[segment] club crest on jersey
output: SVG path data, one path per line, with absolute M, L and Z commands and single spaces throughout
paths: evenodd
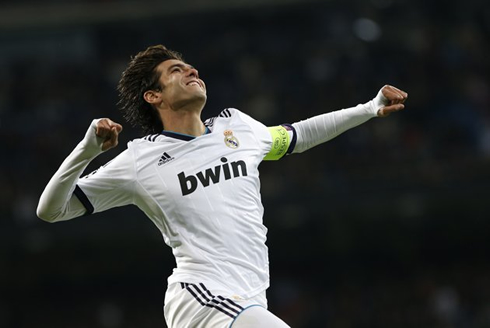
M 239 147 L 239 143 L 238 139 L 234 136 L 232 130 L 226 129 L 223 133 L 225 137 L 224 139 L 225 145 L 229 147 L 230 148 L 235 149 Z

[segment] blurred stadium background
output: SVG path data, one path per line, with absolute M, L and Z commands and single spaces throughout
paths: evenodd
M 197 68 L 208 86 L 209 98 L 203 118 L 214 116 L 226 107 L 237 107 L 267 124 L 292 122 L 327 111 L 348 107 L 371 99 L 385 82 L 409 91 L 408 110 L 385 119 L 374 120 L 304 154 L 262 165 L 262 187 L 269 238 L 272 284 L 268 292 L 270 308 L 293 327 L 378 328 L 388 327 L 457 328 L 490 328 L 490 1 L 360 0 L 356 1 L 242 0 L 121 1 L 117 0 L 3 0 L 0 5 L 0 136 L 2 140 L 0 206 L 0 328 L 94 328 L 165 327 L 162 310 L 166 279 L 175 264 L 170 251 L 150 221 L 135 208 L 129 207 L 50 226 L 34 216 L 38 198 L 51 175 L 84 134 L 92 118 L 107 117 L 124 122 L 116 107 L 115 85 L 130 56 L 150 45 L 161 43 L 181 52 Z M 98 158 L 89 169 L 98 167 L 124 149 L 125 143 L 141 134 L 126 124 L 119 148 Z

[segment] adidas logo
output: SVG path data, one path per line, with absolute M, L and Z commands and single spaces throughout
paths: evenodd
M 160 166 L 167 163 L 168 162 L 174 159 L 174 157 L 171 157 L 168 153 L 164 152 L 162 156 L 160 158 L 158 164 L 158 166 Z

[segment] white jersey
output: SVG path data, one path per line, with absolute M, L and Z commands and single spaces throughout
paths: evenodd
M 134 204 L 144 211 L 160 230 L 166 243 L 172 248 L 177 265 L 168 282 L 204 283 L 214 290 L 226 289 L 243 298 L 253 297 L 267 288 L 269 284 L 268 252 L 265 243 L 267 230 L 262 222 L 263 208 L 261 201 L 258 166 L 262 160 L 276 160 L 288 153 L 304 151 L 329 140 L 343 132 L 376 116 L 383 100 L 381 90 L 375 99 L 365 104 L 321 115 L 290 125 L 267 127 L 236 109 L 226 109 L 220 115 L 205 122 L 208 133 L 198 137 L 193 137 L 164 131 L 129 143 L 127 149 L 105 166 L 83 178 L 78 178 L 89 162 L 101 152 L 102 141 L 95 133 L 98 120 L 92 122 L 84 138 L 64 161 L 49 182 L 40 198 L 37 210 L 38 216 L 49 222 L 68 220 L 88 213 L 99 212 L 115 207 Z
M 166 244 L 172 248 L 177 266 L 167 282 L 206 283 L 211 286 L 217 282 L 245 298 L 252 297 L 269 287 L 269 271 L 268 250 L 265 243 L 267 230 L 263 223 L 263 207 L 261 201 L 258 165 L 276 148 L 276 160 L 294 147 L 291 131 L 284 138 L 285 127 L 276 127 L 275 132 L 243 113 L 235 109 L 225 109 L 219 116 L 206 121 L 207 133 L 198 137 L 194 137 L 165 131 L 161 134 L 149 136 L 129 142 L 127 149 L 105 166 L 79 180 L 75 193 L 90 212 L 100 212 L 113 207 L 134 204 L 148 216 L 160 230 Z

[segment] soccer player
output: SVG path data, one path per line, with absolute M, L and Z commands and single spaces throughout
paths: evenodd
M 392 86 L 384 86 L 372 101 L 353 107 L 323 114 L 297 123 L 267 127 L 239 110 L 232 108 L 225 109 L 217 116 L 202 122 L 201 114 L 207 99 L 206 88 L 196 69 L 184 61 L 179 53 L 158 45 L 149 47 L 132 58 L 119 83 L 120 105 L 125 117 L 129 122 L 142 128 L 146 136 L 128 143 L 128 148 L 107 164 L 91 174 L 80 177 L 87 166 L 97 155 L 116 146 L 122 126 L 107 118 L 93 120 L 83 139 L 65 160 L 46 186 L 38 204 L 37 215 L 47 222 L 62 221 L 130 204 L 136 205 L 149 217 L 162 233 L 165 243 L 171 247 L 176 260 L 176 267 L 169 279 L 165 297 L 164 316 L 169 327 L 251 327 L 278 328 L 289 326 L 268 310 L 265 292 L 269 285 L 269 266 L 260 190 L 258 165 L 264 160 L 277 160 L 288 154 L 299 153 L 331 139 L 343 132 L 374 117 L 384 117 L 403 108 L 408 94 Z

